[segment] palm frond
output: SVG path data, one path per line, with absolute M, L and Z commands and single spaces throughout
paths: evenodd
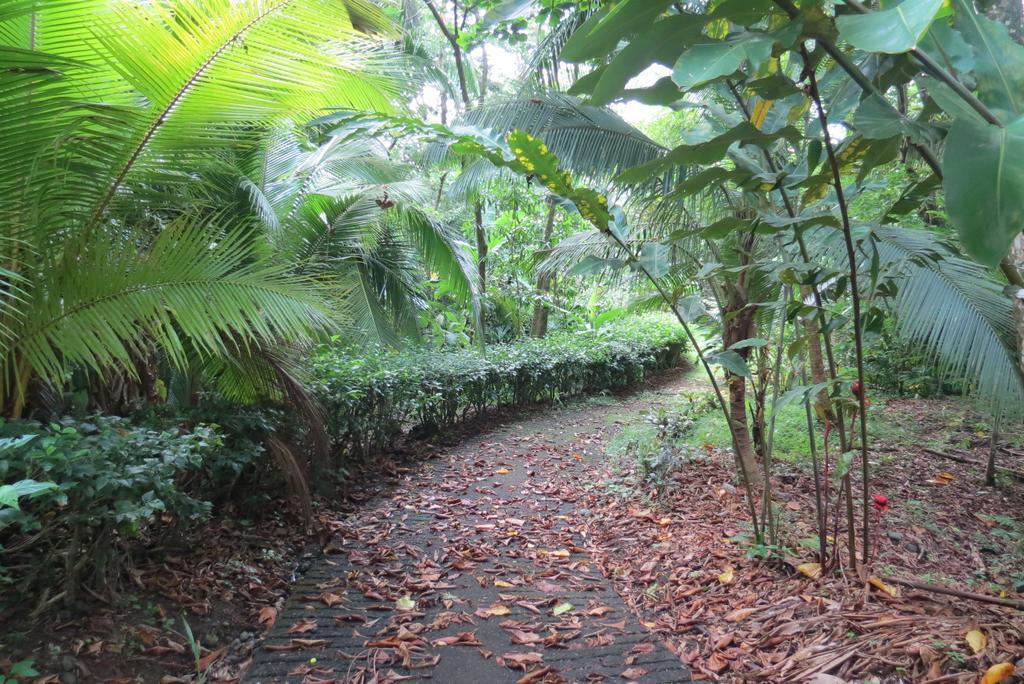
M 365 266 L 359 265 L 358 270 L 346 274 L 345 279 L 349 286 L 347 291 L 348 295 L 345 301 L 348 313 L 358 334 L 375 342 L 393 347 L 401 346 L 401 339 L 395 330 L 391 319 L 380 302 L 380 297 Z
M 892 265 L 898 289 L 891 306 L 899 334 L 928 351 L 947 373 L 975 382 L 980 397 L 993 403 L 999 410 L 1019 414 L 1024 408 L 1024 379 L 1013 355 L 1015 342 L 1012 302 L 982 266 L 959 255 L 925 231 L 886 227 L 876 230 L 878 250 L 883 260 Z
M 479 297 L 478 276 L 468 245 L 456 229 L 415 209 L 409 209 L 399 213 L 396 221 L 398 230 L 405 236 L 415 248 L 426 266 L 440 278 L 448 282 L 450 291 L 464 303 L 472 304 L 475 309 L 479 309 Z
M 105 218 L 110 207 L 130 195 L 136 205 L 146 194 L 125 192 L 129 184 L 144 181 L 164 187 L 196 182 L 193 174 L 169 171 L 174 168 L 195 168 L 214 151 L 257 136 L 261 128 L 285 116 L 309 118 L 332 105 L 388 111 L 398 92 L 400 56 L 368 34 L 392 29 L 388 18 L 368 0 L 163 0 L 152 2 L 40 2 L 30 16 L 36 49 L 5 50 L 1 58 L 19 68 L 4 70 L 0 93 L 0 136 L 6 141 L 0 176 L 20 190 L 6 197 L 47 197 L 48 210 L 40 216 L 34 203 L 10 207 L 22 224 L 53 233 L 85 225 L 85 236 Z M 4 23 L 6 33 L 23 35 L 24 14 Z
M 267 343 L 306 337 L 332 320 L 315 282 L 291 276 L 282 265 L 268 262 L 246 227 L 224 230 L 217 228 L 217 218 L 199 221 L 185 216 L 167 227 L 147 250 L 131 244 L 113 251 L 105 238 L 86 250 L 70 269 L 52 274 L 32 287 L 23 319 L 14 329 L 2 375 L 5 387 L 13 378 L 15 358 L 28 364 L 45 382 L 59 382 L 68 366 L 84 366 L 99 371 L 111 365 L 131 371 L 132 351 L 141 338 L 157 341 L 173 363 L 183 366 L 187 361 L 183 338 L 205 356 L 231 356 L 252 341 Z
M 561 61 L 561 51 L 574 32 L 592 16 L 596 9 L 583 9 L 574 12 L 564 21 L 559 21 L 541 41 L 535 50 L 531 53 L 523 70 L 518 79 L 522 86 L 522 91 L 526 94 L 547 90 L 564 90 L 566 72 L 575 73 L 576 67 L 565 67 Z
M 590 178 L 605 180 L 622 170 L 649 162 L 659 157 L 665 152 L 663 148 L 609 109 L 584 105 L 577 98 L 559 93 L 549 93 L 529 99 L 506 101 L 469 110 L 460 123 L 493 131 L 500 136 L 514 130 L 524 130 L 544 140 L 552 151 L 559 156 L 565 167 Z

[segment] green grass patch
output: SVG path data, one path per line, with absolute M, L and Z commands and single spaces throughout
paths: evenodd
M 807 421 L 804 404 L 794 403 L 784 407 L 777 415 L 773 449 L 775 458 L 794 463 L 801 463 L 810 458 Z M 900 446 L 919 443 L 920 434 L 916 424 L 911 421 L 902 420 L 893 412 L 884 410 L 884 401 L 878 401 L 868 409 L 869 440 Z M 692 432 L 692 440 L 700 444 L 711 444 L 720 448 L 731 447 L 731 440 L 727 424 L 720 410 L 714 410 L 699 417 Z M 816 446 L 820 453 L 823 447 L 823 427 L 815 420 Z

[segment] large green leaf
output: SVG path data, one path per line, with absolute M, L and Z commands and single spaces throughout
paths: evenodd
M 975 67 L 979 98 L 989 107 L 1010 112 L 1017 115 L 1024 114 L 1024 48 L 1011 39 L 1005 26 L 975 12 L 972 0 L 956 0 L 956 26 L 974 49 L 976 62 Z
M 771 0 L 725 0 L 716 6 L 711 15 L 712 20 L 725 19 L 740 26 L 749 26 L 759 21 L 776 7 Z
M 533 5 L 533 0 L 502 0 L 498 4 L 487 11 L 482 21 L 486 25 L 488 25 L 511 19 L 523 13 Z
M 642 245 L 638 260 L 639 265 L 653 278 L 658 278 L 668 273 L 671 267 L 670 252 L 669 247 L 659 243 L 649 242 Z
M 930 77 L 924 76 L 918 76 L 916 80 L 932 100 L 953 119 L 962 118 L 972 119 L 980 123 L 985 123 L 979 113 L 969 105 L 946 84 Z
M 728 371 L 736 375 L 748 378 L 752 377 L 750 369 L 741 355 L 735 351 L 727 350 L 708 356 L 707 359 L 708 363 L 714 365 L 720 365 Z
M 794 142 L 800 139 L 800 132 L 789 126 L 773 133 L 764 133 L 749 122 L 742 122 L 715 138 L 698 144 L 678 146 L 661 158 L 622 172 L 617 178 L 617 182 L 627 184 L 643 182 L 661 174 L 676 166 L 687 164 L 706 165 L 722 160 L 733 143 L 766 145 L 782 138 Z
M 23 497 L 30 497 L 35 496 L 43 492 L 57 488 L 57 484 L 53 482 L 41 482 L 29 479 L 24 479 L 11 484 L 5 484 L 0 487 L 0 508 L 6 507 L 19 508 L 19 499 Z
M 667 65 L 673 64 L 681 52 L 702 36 L 701 31 L 708 18 L 701 15 L 680 14 L 667 17 L 658 21 L 647 31 L 639 35 L 627 46 L 617 53 L 602 72 L 592 92 L 592 99 L 595 104 L 605 104 L 620 96 L 628 81 L 655 62 Z
M 890 138 L 897 135 L 910 137 L 913 141 L 923 144 L 933 142 L 939 138 L 939 134 L 930 129 L 927 125 L 917 122 L 902 115 L 886 100 L 882 97 L 877 95 L 870 95 L 861 102 L 854 117 L 853 124 L 864 137 L 877 140 Z
M 671 4 L 673 0 L 623 0 L 606 12 L 597 13 L 574 33 L 564 46 L 561 55 L 562 59 L 572 62 L 580 62 L 601 57 L 611 52 L 622 38 L 633 32 L 648 26 Z
M 961 118 L 955 121 L 947 136 L 943 160 L 944 189 L 950 218 L 956 226 L 965 248 L 982 263 L 994 265 L 1008 252 L 1011 243 L 1024 227 L 1024 116 L 1003 128 Z
M 953 73 L 968 73 L 974 70 L 975 64 L 975 56 L 972 48 L 966 41 L 960 31 L 956 30 L 946 21 L 938 20 L 933 23 L 924 37 L 920 42 L 919 48 Z
M 759 65 L 771 55 L 772 39 L 766 36 L 753 34 L 747 34 L 741 37 L 724 41 L 694 45 L 681 55 L 674 66 L 672 78 L 682 88 L 691 88 L 733 73 L 747 60 Z
M 915 48 L 941 8 L 944 0 L 905 0 L 891 9 L 859 15 L 841 16 L 836 19 L 836 24 L 842 38 L 863 51 L 896 54 L 907 52 Z

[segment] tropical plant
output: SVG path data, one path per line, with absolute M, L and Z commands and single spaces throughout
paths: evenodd
M 628 195 L 634 202 L 652 185 L 657 202 L 687 211 L 686 200 L 720 193 L 727 203 L 674 230 L 630 230 L 624 210 L 611 207 L 606 193 L 577 185 L 546 146 L 524 132 L 510 135 L 507 147 L 466 144 L 465 148 L 524 175 L 534 175 L 554 193 L 571 200 L 597 230 L 566 245 L 573 257 L 551 256 L 549 263 L 564 265 L 583 255 L 592 267 L 629 265 L 648 279 L 686 328 L 696 308 L 678 283 L 717 275 L 709 287 L 722 315 L 723 348 L 700 354 L 714 385 L 711 362 L 725 366 L 733 411 L 719 392 L 739 458 L 746 421 L 743 377 L 752 380 L 759 398 L 751 415 L 757 429 L 764 397 L 814 399 L 826 388 L 831 398 L 822 405 L 827 429 L 838 427 L 846 504 L 850 563 L 856 563 L 849 451 L 859 441 L 862 506 L 861 559 L 870 559 L 868 442 L 863 355 L 863 335 L 885 308 L 897 315 L 897 328 L 934 354 L 947 370 L 971 377 L 998 412 L 1020 405 L 1022 376 L 1013 361 L 1008 299 L 984 268 L 922 234 L 889 227 L 898 216 L 919 206 L 942 181 L 946 208 L 966 250 L 987 265 L 998 263 L 1021 228 L 1015 200 L 1024 177 L 1009 159 L 1020 114 L 1014 96 L 1024 50 L 1010 41 L 1003 27 L 980 14 L 965 0 L 944 9 L 942 2 L 907 2 L 877 12 L 852 0 L 835 15 L 815 2 L 798 7 L 787 1 L 690 6 L 664 1 L 623 0 L 591 14 L 561 47 L 561 59 L 593 65 L 570 90 L 600 105 L 621 98 L 698 108 L 712 124 L 711 134 L 616 175 L 618 188 L 638 188 Z M 912 165 L 913 181 L 883 217 L 865 227 L 853 224 L 848 206 L 874 168 L 899 158 Z M 817 348 L 817 379 L 782 395 L 781 361 L 785 342 L 792 357 Z M 842 383 L 830 340 L 848 322 L 855 341 L 855 383 Z M 772 536 L 769 468 L 771 428 L 758 451 L 764 463 L 763 528 Z M 627 89 L 628 80 L 658 62 L 673 72 L 647 89 Z M 697 270 L 677 254 L 692 254 L 695 237 L 700 244 Z M 752 297 L 746 281 L 760 277 L 769 286 Z M 754 310 L 788 312 L 752 324 Z M 937 293 L 946 292 L 940 318 L 932 315 Z M 787 323 L 805 331 L 794 341 L 786 342 Z M 756 331 L 779 326 L 775 344 Z M 1002 272 L 1019 286 L 1019 274 L 1004 262 Z M 843 411 L 861 419 L 844 429 Z M 745 480 L 750 481 L 750 463 L 740 461 Z M 756 374 L 747 364 L 752 355 L 759 360 Z M 824 541 L 828 517 L 822 516 L 820 534 Z M 981 178 L 986 192 L 973 192 Z M 1008 58 L 996 59 L 996 45 Z
M 0 403 L 9 414 L 21 415 L 31 392 L 62 384 L 71 368 L 86 367 L 99 376 L 113 368 L 136 378 L 153 345 L 179 368 L 191 357 L 223 359 L 259 347 L 305 339 L 335 317 L 325 294 L 323 276 L 297 274 L 275 258 L 252 213 L 223 211 L 216 178 L 225 172 L 225 156 L 258 146 L 269 127 L 314 117 L 330 106 L 388 111 L 401 85 L 397 69 L 401 61 L 388 42 L 395 31 L 384 13 L 371 2 L 182 0 L 141 3 L 99 0 L 44 2 L 29 0 L 7 3 L 0 14 L 2 53 L 0 181 L 4 294 L 0 308 Z

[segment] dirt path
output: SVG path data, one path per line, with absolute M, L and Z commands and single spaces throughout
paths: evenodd
M 300 580 L 244 679 L 250 684 L 277 682 L 360 682 L 429 681 L 447 684 L 491 682 L 594 682 L 605 681 L 688 682 L 689 674 L 679 658 L 637 620 L 587 554 L 578 522 L 591 513 L 577 504 L 580 480 L 586 481 L 604 458 L 600 436 L 612 428 L 615 415 L 640 411 L 668 400 L 688 383 L 682 371 L 676 371 L 656 379 L 647 390 L 610 401 L 582 401 L 540 412 L 508 424 L 497 424 L 409 469 L 391 491 L 368 501 L 357 515 L 335 522 L 336 536 L 326 555 Z

